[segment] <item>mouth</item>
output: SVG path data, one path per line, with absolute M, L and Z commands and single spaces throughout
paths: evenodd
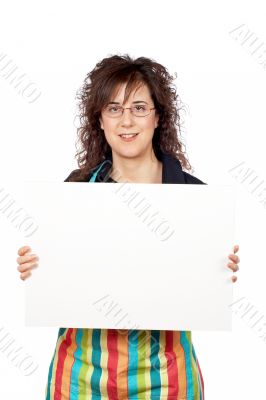
M 129 133 L 127 134 L 120 134 L 119 136 L 123 138 L 130 138 L 138 135 L 140 133 Z
M 137 137 L 139 133 L 132 133 L 128 134 L 121 134 L 119 135 L 122 140 L 125 141 L 132 141 Z

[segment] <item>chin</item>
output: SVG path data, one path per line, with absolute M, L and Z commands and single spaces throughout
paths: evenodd
M 130 150 L 126 151 L 120 151 L 116 152 L 117 156 L 121 157 L 122 158 L 126 158 L 128 159 L 132 158 L 136 158 L 140 156 L 141 156 L 141 152 L 139 151 Z

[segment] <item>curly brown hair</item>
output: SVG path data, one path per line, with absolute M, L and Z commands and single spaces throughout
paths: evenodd
M 77 129 L 78 137 L 76 144 L 77 153 L 74 155 L 78 162 L 79 169 L 74 180 L 83 180 L 90 172 L 94 168 L 111 154 L 112 150 L 105 138 L 104 132 L 101 128 L 99 118 L 103 109 L 108 103 L 113 95 L 117 93 L 120 85 L 126 83 L 124 102 L 125 103 L 133 90 L 140 84 L 147 84 L 159 118 L 158 126 L 154 131 L 152 142 L 154 152 L 159 161 L 161 152 L 169 154 L 179 160 L 183 169 L 189 171 L 193 170 L 186 156 L 185 147 L 181 140 L 180 112 L 182 108 L 180 99 L 172 82 L 176 77 L 171 76 L 165 67 L 150 58 L 142 57 L 134 59 L 126 55 L 112 55 L 99 61 L 92 71 L 88 73 L 81 88 L 77 94 L 80 125 Z

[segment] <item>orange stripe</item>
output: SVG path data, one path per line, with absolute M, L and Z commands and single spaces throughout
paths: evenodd
M 124 330 L 118 330 L 117 345 L 118 354 L 117 375 L 117 388 L 118 398 L 120 399 L 124 399 L 128 398 L 128 330 L 122 329 Z
M 180 342 L 180 331 L 173 331 L 173 351 L 175 352 L 176 356 L 177 364 L 178 376 L 177 376 L 179 388 L 178 395 L 178 399 L 185 399 L 186 397 L 187 382 L 186 379 L 186 370 L 185 357 L 184 350 Z
M 77 330 L 77 328 L 73 328 L 71 336 L 71 342 L 67 349 L 66 350 L 66 357 L 65 359 L 63 372 L 62 379 L 62 392 L 65 396 L 69 396 L 70 391 L 71 375 L 72 366 L 73 366 L 75 360 L 74 358 L 74 354 L 77 348 L 76 339 L 75 341 Z

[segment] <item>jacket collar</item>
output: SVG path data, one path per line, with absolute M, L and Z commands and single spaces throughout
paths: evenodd
M 162 153 L 162 157 L 161 155 L 163 166 L 162 179 L 162 183 L 177 183 L 182 184 L 186 183 L 185 180 L 180 161 L 169 154 L 165 153 Z
M 160 157 L 163 165 L 162 172 L 162 183 L 173 183 L 186 184 L 180 161 L 169 154 L 161 152 Z M 112 164 L 112 153 L 106 157 L 105 163 L 97 175 L 96 182 L 104 182 L 108 181 L 108 172 L 110 171 Z

